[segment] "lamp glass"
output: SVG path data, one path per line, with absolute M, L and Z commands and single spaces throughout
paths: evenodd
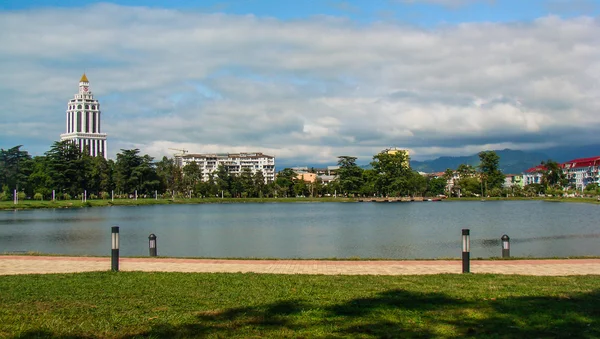
M 112 249 L 119 249 L 119 234 L 117 233 L 112 233 Z
M 463 235 L 462 240 L 462 244 L 463 252 L 470 252 L 470 236 L 468 235 Z

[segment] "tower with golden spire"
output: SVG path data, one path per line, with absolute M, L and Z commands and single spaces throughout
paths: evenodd
M 89 80 L 84 72 L 79 82 L 79 90 L 72 100 L 71 98 L 67 104 L 66 119 L 66 133 L 60 135 L 61 140 L 69 140 L 76 144 L 81 151 L 86 151 L 92 156 L 102 156 L 107 158 L 107 133 L 101 133 L 101 117 L 100 104 L 94 97 L 89 86 Z

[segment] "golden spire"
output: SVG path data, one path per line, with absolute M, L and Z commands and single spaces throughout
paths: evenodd
M 86 74 L 84 73 L 81 78 L 80 81 L 81 82 L 89 82 L 87 76 L 86 78 Z

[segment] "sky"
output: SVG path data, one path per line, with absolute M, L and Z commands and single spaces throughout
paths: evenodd
M 379 151 L 392 147 L 408 149 L 413 160 L 423 160 L 445 155 L 467 155 L 490 149 L 538 150 L 554 146 L 600 143 L 600 0 L 403 0 L 305 1 L 263 0 L 199 1 L 165 0 L 99 2 L 84 0 L 3 0 L 0 9 L 0 149 L 21 145 L 33 155 L 43 155 L 66 129 L 66 103 L 76 94 L 80 77 L 85 71 L 92 91 L 101 104 L 103 132 L 108 134 L 109 159 L 121 150 L 135 148 L 154 157 L 171 156 L 178 148 L 194 153 L 260 152 L 276 156 L 277 162 L 299 166 L 307 164 L 335 164 L 339 155 L 351 155 L 366 163 Z

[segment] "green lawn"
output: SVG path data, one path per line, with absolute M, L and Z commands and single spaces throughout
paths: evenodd
M 0 337 L 32 338 L 37 337 L 107 337 L 112 338 L 163 337 L 261 338 L 265 337 L 388 338 L 406 337 L 423 338 L 435 337 L 448 338 L 470 337 L 491 338 L 600 338 L 600 276 L 560 277 L 542 277 L 487 275 L 444 275 L 399 277 L 379 276 L 325 276 L 293 275 L 97 272 L 93 273 L 48 275 L 0 276 Z
M 150 199 L 116 199 L 113 201 L 109 199 L 105 200 L 99 199 L 83 201 L 79 200 L 64 200 L 48 201 L 22 200 L 16 205 L 11 201 L 0 201 L 0 210 L 26 209 L 39 208 L 73 208 L 103 206 L 129 206 L 152 205 L 175 204 L 189 204 L 212 203 L 268 203 L 273 202 L 282 203 L 305 202 L 351 202 L 357 200 L 350 198 L 334 197 L 326 197 L 322 198 L 223 198 L 211 198 L 173 199 Z
M 169 199 L 160 199 L 156 200 L 151 198 L 134 200 L 135 199 L 115 199 L 115 201 L 98 199 L 84 202 L 77 200 L 38 201 L 34 200 L 22 200 L 16 205 L 11 201 L 0 201 L 0 210 L 26 209 L 47 208 L 70 208 L 93 207 L 122 206 L 156 205 L 173 204 L 190 204 L 213 203 L 286 203 L 309 202 L 356 202 L 360 198 L 326 197 L 320 198 L 215 198 Z M 588 203 L 600 204 L 596 198 L 551 198 L 537 197 L 533 198 L 515 197 L 492 197 L 484 199 L 489 201 L 496 200 L 535 200 Z M 444 200 L 448 201 L 479 201 L 482 199 L 476 197 L 472 198 L 450 198 Z

